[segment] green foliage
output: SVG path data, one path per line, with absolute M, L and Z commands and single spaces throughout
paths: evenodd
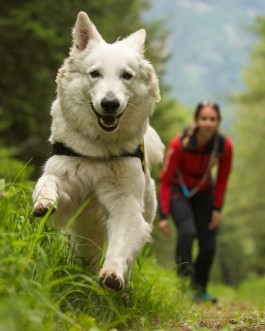
M 264 171 L 265 155 L 263 151 L 265 150 L 264 129 L 265 115 L 264 111 L 265 105 L 265 91 L 264 87 L 265 67 L 265 19 L 261 17 L 257 19 L 253 29 L 257 36 L 257 41 L 252 53 L 250 64 L 245 68 L 245 81 L 246 87 L 245 91 L 235 96 L 234 99 L 237 110 L 237 122 L 234 129 L 235 141 L 235 154 L 234 171 L 231 182 L 231 188 L 227 198 L 227 205 L 224 218 L 224 237 L 226 234 L 226 249 L 229 254 L 230 261 L 235 267 L 228 266 L 228 259 L 224 257 L 226 268 L 229 272 L 230 278 L 234 278 L 232 283 L 237 283 L 244 278 L 255 275 L 261 275 L 265 273 L 264 257 L 265 251 L 264 204 L 264 189 L 265 175 Z
M 27 165 L 23 162 L 19 160 L 16 158 L 17 152 L 15 148 L 9 149 L 1 147 L 0 148 L 0 158 L 1 162 L 0 173 L 0 181 L 2 177 L 2 180 L 9 182 L 24 181 L 29 179 L 33 171 L 33 167 L 29 164 Z M 3 191 L 3 187 L 1 187 L 0 188 L 0 192 Z M 4 185 L 4 181 L 3 182 L 2 186 Z
M 158 105 L 154 117 L 151 121 L 152 126 L 158 131 L 162 140 L 167 146 L 172 138 L 180 132 L 182 131 L 185 126 L 190 125 L 191 121 L 190 114 L 185 107 L 172 101 L 171 99 L 165 96 L 161 101 L 161 104 Z
M 239 288 L 238 289 L 238 296 L 243 300 L 251 302 L 255 302 L 255 304 L 260 306 L 264 311 L 265 307 L 265 295 L 264 291 L 265 285 L 265 277 L 261 277 L 263 278 L 254 278 L 246 280 L 240 284 Z

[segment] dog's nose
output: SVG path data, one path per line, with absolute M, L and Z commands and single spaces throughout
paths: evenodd
M 101 102 L 101 106 L 103 110 L 107 113 L 113 113 L 119 108 L 120 104 L 118 99 L 116 98 L 110 98 L 104 97 Z

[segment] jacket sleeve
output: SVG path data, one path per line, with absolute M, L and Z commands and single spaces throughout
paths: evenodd
M 159 179 L 159 196 L 160 218 L 165 219 L 169 213 L 172 186 L 177 169 L 179 165 L 180 156 L 182 151 L 181 141 L 176 136 L 171 142 L 167 150 L 162 170 L 161 171 Z
M 215 210 L 221 210 L 222 206 L 223 206 L 224 198 L 227 186 L 229 175 L 231 171 L 232 165 L 232 159 L 233 153 L 232 146 L 232 142 L 230 138 L 226 138 L 225 140 L 225 144 L 223 153 L 219 160 L 219 165 L 216 180 L 214 192 L 214 206 L 213 206 Z

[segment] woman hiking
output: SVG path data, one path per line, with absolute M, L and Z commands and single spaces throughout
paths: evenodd
M 197 105 L 194 116 L 194 124 L 172 139 L 168 148 L 160 176 L 159 191 L 160 215 L 159 228 L 164 234 L 169 234 L 170 229 L 168 216 L 171 216 L 177 229 L 176 260 L 179 275 L 191 277 L 194 300 L 217 302 L 216 298 L 210 295 L 207 291 L 209 276 L 215 253 L 217 232 L 221 219 L 221 211 L 223 204 L 232 162 L 232 143 L 230 138 L 219 133 L 219 128 L 221 121 L 220 106 L 216 103 L 205 101 Z M 192 259 L 192 248 L 195 237 L 198 241 L 198 254 L 194 262 Z M 217 172 L 214 180 L 211 174 L 212 167 L 217 163 Z

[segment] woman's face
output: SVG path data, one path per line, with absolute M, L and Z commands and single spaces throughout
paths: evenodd
M 218 129 L 219 125 L 219 120 L 217 112 L 212 107 L 207 105 L 202 108 L 196 121 L 196 123 L 198 127 L 201 134 L 206 137 L 210 138 L 215 134 Z

